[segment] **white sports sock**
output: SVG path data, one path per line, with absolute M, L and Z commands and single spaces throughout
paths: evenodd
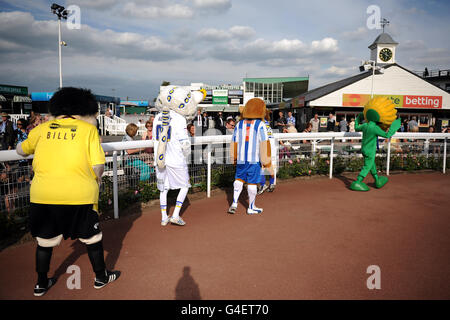
M 167 213 L 167 197 L 168 189 L 164 189 L 164 191 L 160 191 L 160 204 L 162 220 L 166 220 L 168 218 Z
M 254 209 L 256 207 L 255 203 L 255 199 L 257 194 L 257 186 L 255 185 L 250 185 L 250 183 L 247 187 L 248 194 L 249 200 L 249 207 L 250 209 Z
M 177 197 L 177 199 L 175 209 L 172 215 L 172 217 L 176 219 L 177 218 L 179 217 L 179 214 L 184 201 L 186 197 L 188 192 L 188 188 L 181 188 Z
M 232 206 L 233 206 L 237 207 L 238 203 L 238 200 L 241 192 L 243 188 L 244 183 L 243 182 L 239 180 L 235 180 L 233 186 L 234 184 L 234 188 L 233 201 Z

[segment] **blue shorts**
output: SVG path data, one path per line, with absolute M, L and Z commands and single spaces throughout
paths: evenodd
M 256 184 L 260 183 L 261 177 L 261 167 L 260 163 L 250 163 L 246 162 L 243 164 L 237 164 L 236 169 L 235 179 L 238 179 L 248 183 L 249 184 Z

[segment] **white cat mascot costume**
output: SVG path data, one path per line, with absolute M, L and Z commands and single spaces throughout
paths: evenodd
M 190 186 L 187 159 L 191 151 L 191 145 L 187 129 L 187 119 L 192 118 L 196 112 L 198 103 L 202 101 L 206 95 L 206 90 L 192 91 L 188 88 L 184 87 L 167 86 L 162 89 L 156 101 L 155 106 L 161 112 L 154 118 L 153 129 L 154 153 L 157 182 L 157 186 L 160 193 L 160 202 L 162 218 L 161 225 L 166 226 L 169 222 L 179 225 L 185 225 L 185 223 L 179 215 L 182 206 Z M 176 206 L 171 217 L 167 216 L 167 194 L 169 189 L 180 189 L 177 199 Z

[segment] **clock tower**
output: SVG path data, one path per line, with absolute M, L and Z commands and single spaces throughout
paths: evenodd
M 383 32 L 383 33 L 378 36 L 372 44 L 368 47 L 371 51 L 370 60 L 376 61 L 376 65 L 383 65 L 395 63 L 395 53 L 398 43 L 393 40 L 389 34 Z

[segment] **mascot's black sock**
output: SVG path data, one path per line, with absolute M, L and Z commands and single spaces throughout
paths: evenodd
M 102 278 L 102 280 L 105 276 L 105 272 L 106 268 L 104 258 L 104 253 L 103 248 L 102 241 L 93 244 L 87 245 L 86 245 L 90 261 L 97 278 Z
M 36 251 L 36 271 L 38 274 L 38 282 L 39 286 L 43 287 L 47 287 L 48 283 L 48 279 L 47 274 L 49 272 L 50 262 L 52 255 L 52 253 L 53 247 L 42 247 L 38 245 Z

